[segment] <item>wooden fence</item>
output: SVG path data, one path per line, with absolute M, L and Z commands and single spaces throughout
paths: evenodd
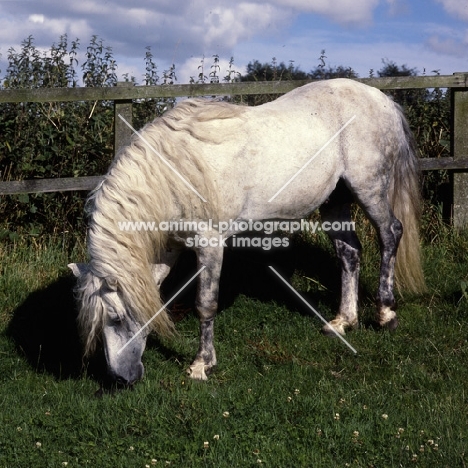
M 282 94 L 311 81 L 298 79 L 297 81 L 251 82 L 179 85 L 135 86 L 130 83 L 118 83 L 117 87 L 99 88 L 60 88 L 14 89 L 0 90 L 0 103 L 28 102 L 93 101 L 103 100 L 114 101 L 114 152 L 129 140 L 131 130 L 118 116 L 124 117 L 127 122 L 132 123 L 132 100 L 136 99 L 196 96 L 212 96 L 270 94 Z M 468 72 L 442 76 L 392 77 L 357 79 L 359 81 L 382 90 L 429 88 L 450 88 L 452 108 L 451 130 L 451 157 L 420 159 L 421 169 L 425 171 L 445 169 L 453 171 L 453 222 L 456 227 L 468 226 Z M 0 195 L 27 193 L 49 192 L 93 189 L 102 178 L 99 176 L 91 177 L 44 179 L 0 182 Z

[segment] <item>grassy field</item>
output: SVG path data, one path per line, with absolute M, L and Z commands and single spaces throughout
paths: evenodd
M 198 346 L 198 323 L 191 310 L 193 290 L 179 298 L 174 308 L 179 335 L 170 341 L 149 340 L 144 356 L 146 377 L 131 390 L 112 393 L 97 392 L 100 362 L 93 362 L 83 373 L 74 320 L 73 281 L 66 269 L 67 262 L 84 259 L 84 248 L 59 238 L 0 243 L 0 467 L 199 467 L 466 467 L 468 463 L 468 286 L 468 236 L 441 229 L 428 234 L 424 254 L 429 293 L 423 297 L 403 296 L 399 300 L 400 327 L 393 333 L 374 330 L 371 323 L 373 313 L 372 296 L 377 281 L 376 248 L 371 244 L 363 259 L 361 322 L 359 328 L 346 337 L 359 354 L 355 355 L 338 340 L 320 335 L 321 323 L 267 270 L 270 264 L 283 273 L 326 318 L 332 318 L 338 302 L 339 273 L 332 253 L 321 237 L 316 245 L 298 241 L 292 249 L 262 254 L 256 251 L 227 252 L 221 288 L 221 308 L 216 325 L 216 341 L 219 366 L 208 382 L 192 382 L 184 374 Z M 179 285 L 189 277 L 194 266 L 189 256 L 174 272 L 172 285 Z

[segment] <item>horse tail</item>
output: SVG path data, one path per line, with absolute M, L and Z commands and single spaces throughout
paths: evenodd
M 397 106 L 404 134 L 400 141 L 400 151 L 394 165 L 392 187 L 390 194 L 390 202 L 395 215 L 403 225 L 403 233 L 397 253 L 395 268 L 396 283 L 398 287 L 414 293 L 423 293 L 426 288 L 422 265 L 422 259 L 419 232 L 419 222 L 422 211 L 422 198 L 420 188 L 421 175 L 415 140 L 401 108 Z

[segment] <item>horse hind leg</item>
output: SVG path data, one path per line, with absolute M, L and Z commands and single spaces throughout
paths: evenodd
M 398 325 L 398 321 L 396 313 L 396 302 L 394 296 L 394 277 L 396 256 L 398 245 L 403 233 L 403 228 L 401 223 L 396 217 L 392 216 L 391 222 L 378 229 L 381 248 L 381 262 L 379 286 L 377 297 L 377 320 L 380 327 L 384 327 L 390 330 L 396 329 Z
M 344 336 L 346 329 L 357 327 L 358 321 L 358 289 L 361 251 L 361 244 L 354 230 L 354 226 L 351 222 L 351 195 L 346 187 L 340 183 L 328 200 L 320 209 L 323 222 L 328 222 L 332 228 L 338 224 L 340 229 L 330 229 L 327 233 L 334 245 L 337 256 L 341 263 L 341 295 L 339 311 L 336 317 L 322 328 L 323 333 L 329 336 L 335 336 L 335 331 Z
M 401 222 L 395 217 L 388 201 L 387 194 L 380 189 L 377 193 L 377 197 L 366 200 L 364 204 L 360 199 L 361 205 L 364 211 L 371 221 L 376 229 L 379 239 L 381 258 L 379 284 L 376 301 L 377 307 L 377 311 L 376 318 L 379 326 L 391 330 L 397 329 L 398 323 L 396 312 L 396 303 L 394 295 L 394 287 L 395 265 L 397 251 L 403 232 L 403 227 Z

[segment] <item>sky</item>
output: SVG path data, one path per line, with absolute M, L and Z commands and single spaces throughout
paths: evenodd
M 233 70 L 243 74 L 250 61 L 271 62 L 274 56 L 278 62 L 291 63 L 307 73 L 317 67 L 323 49 L 326 65 L 351 67 L 361 77 L 368 77 L 371 69 L 375 73 L 383 67 L 383 60 L 417 69 L 418 74 L 450 74 L 468 70 L 468 0 L 248 0 L 244 1 L 226 0 L 75 0 L 0 0 L 0 77 L 4 76 L 9 48 L 19 49 L 23 40 L 32 34 L 37 48 L 47 51 L 65 33 L 70 41 L 80 39 L 82 54 L 94 34 L 111 48 L 118 65 L 117 75 L 120 80 L 126 72 L 142 84 L 145 70 L 144 58 L 146 47 L 150 47 L 160 75 L 174 63 L 178 83 L 186 83 L 198 74 L 201 61 L 205 56 L 205 74 L 209 73 L 213 55 L 220 56 L 220 75 L 225 76 L 230 58 L 234 59 Z

